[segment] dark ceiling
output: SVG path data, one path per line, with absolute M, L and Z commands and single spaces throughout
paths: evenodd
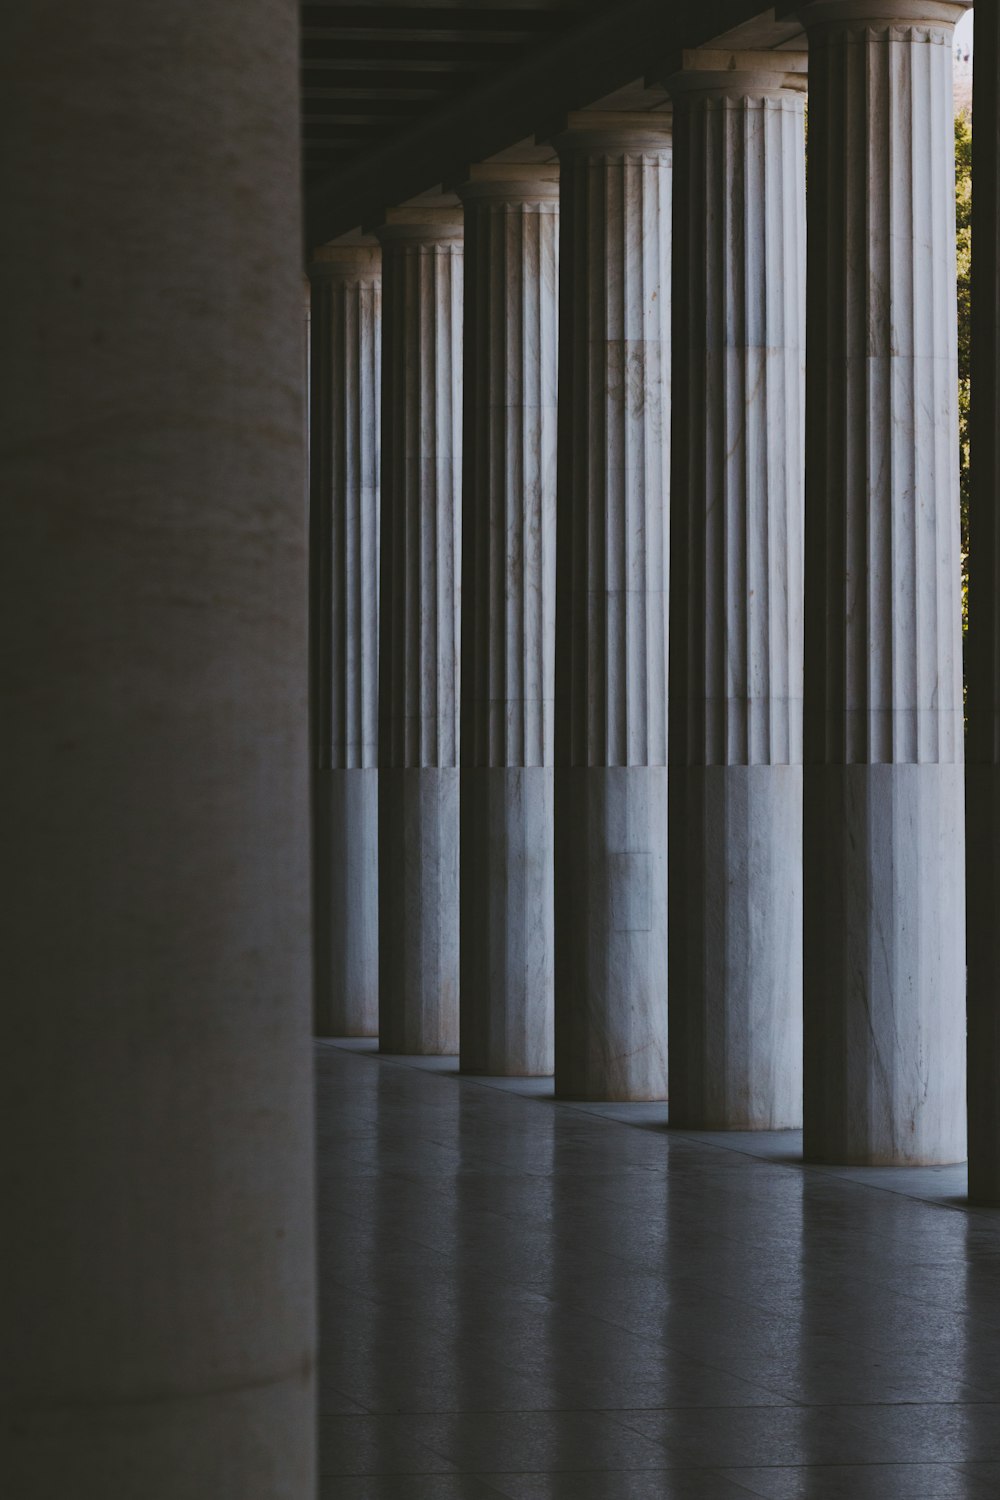
M 413 125 L 460 94 L 479 88 L 523 59 L 529 51 L 565 31 L 587 13 L 601 8 L 604 0 L 540 0 L 536 3 L 473 5 L 457 0 L 442 4 L 348 4 L 338 0 L 314 0 L 301 6 L 303 143 L 305 181 L 307 186 L 396 135 L 404 135 Z
M 762 10 L 760 0 L 510 0 L 499 4 L 481 0 L 303 0 L 301 7 L 305 251 L 358 228 L 372 228 L 386 208 L 460 179 L 468 165 L 557 130 L 568 112 L 592 107 L 638 109 L 664 107 L 663 78 L 680 65 L 682 49 L 710 43 L 749 47 L 783 46 L 800 30 L 783 16 L 792 0 L 780 0 L 777 9 Z

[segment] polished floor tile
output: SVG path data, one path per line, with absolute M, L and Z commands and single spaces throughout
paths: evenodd
M 948 1464 L 909 1464 L 845 1465 L 743 1469 L 728 1471 L 728 1476 L 744 1491 L 765 1500 L 962 1500 L 987 1493 L 971 1486 L 969 1479 Z
M 497 1475 L 486 1476 L 508 1500 L 750 1500 L 750 1491 L 715 1470 L 660 1470 L 652 1471 Z
M 319 1416 L 319 1477 L 383 1475 L 387 1476 L 441 1474 L 453 1473 L 457 1466 L 421 1442 L 412 1417 L 365 1415 Z
M 880 1178 L 801 1166 L 792 1132 L 755 1140 L 670 1132 L 661 1106 L 606 1110 L 553 1101 L 545 1079 L 510 1087 L 459 1076 L 451 1059 L 382 1059 L 369 1044 L 317 1044 L 321 1306 L 320 1377 L 320 1500 L 740 1500 L 947 1500 L 1000 1495 L 1000 1214 L 955 1208 L 955 1172 Z
M 503 1500 L 504 1492 L 475 1475 L 429 1475 L 386 1476 L 382 1475 L 321 1480 L 319 1488 L 319 1500 Z

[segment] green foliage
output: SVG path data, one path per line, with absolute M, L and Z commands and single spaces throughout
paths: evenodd
M 970 297 L 972 177 L 972 131 L 969 116 L 963 112 L 955 117 L 956 209 L 957 230 L 959 405 L 960 439 L 960 491 L 961 513 L 963 632 L 968 628 L 968 533 L 970 466 L 969 420 L 971 383 L 970 347 L 971 343 L 971 301 Z

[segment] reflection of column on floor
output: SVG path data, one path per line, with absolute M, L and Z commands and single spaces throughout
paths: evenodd
M 459 1164 L 460 1095 L 452 1079 L 437 1079 L 416 1068 L 381 1065 L 377 1099 L 378 1145 L 381 1170 L 372 1208 L 378 1249 L 371 1289 L 376 1305 L 371 1355 L 379 1411 L 429 1413 L 461 1409 L 462 1393 L 456 1358 L 456 1270 L 467 1250 L 461 1234 L 456 1176 Z M 402 1150 L 408 1171 L 395 1170 Z M 420 1440 L 431 1441 L 429 1423 Z M 395 1248 L 387 1256 L 381 1247 L 387 1244 Z
M 667 115 L 574 114 L 557 142 L 561 166 L 558 522 L 556 539 L 555 936 L 556 1088 L 561 1095 L 597 1099 L 657 1099 L 666 1094 L 666 657 L 669 344 L 670 119 Z
M 965 1155 L 963 746 L 957 423 L 957 368 L 951 36 L 963 6 L 900 0 L 893 10 L 852 0 L 813 0 L 798 7 L 809 36 L 809 252 L 806 489 L 804 891 L 805 1152 L 813 1160 L 900 1165 L 961 1160 Z
M 546 1258 L 549 1304 L 544 1328 L 550 1353 L 550 1381 L 561 1408 L 570 1412 L 629 1412 L 662 1405 L 668 1391 L 669 1355 L 662 1344 L 665 1169 L 663 1135 L 560 1108 L 553 1157 L 553 1207 Z M 647 1438 L 631 1430 L 615 1436 L 603 1423 L 594 1423 L 590 1463 L 607 1468 L 662 1467 L 663 1459 Z M 562 1435 L 561 1461 L 568 1468 L 575 1467 L 572 1443 L 580 1437 L 569 1427 Z
M 557 1405 L 557 1393 L 551 1381 L 545 1323 L 549 1292 L 547 1254 L 553 1205 L 552 1159 L 556 1117 L 550 1102 L 534 1104 L 512 1099 L 502 1090 L 470 1085 L 462 1089 L 459 1111 L 459 1161 L 457 1165 L 457 1309 L 455 1356 L 461 1395 L 460 1409 L 471 1412 L 525 1413 Z
M 494 162 L 475 167 L 461 192 L 465 210 L 465 416 L 463 493 L 461 867 L 461 1059 L 465 1071 L 507 1075 L 551 1074 L 553 1066 L 552 763 L 556 444 L 558 167 Z
M 743 1157 L 694 1140 L 670 1137 L 662 1281 L 664 1300 L 661 1335 L 670 1355 L 669 1386 L 677 1405 L 730 1409 L 733 1439 L 746 1445 L 739 1407 L 761 1407 L 795 1398 L 803 1188 L 803 1175 L 782 1163 Z
M 670 674 L 670 1123 L 698 1128 L 775 1128 L 801 1125 L 802 1062 L 802 584 L 805 309 L 805 60 L 802 55 L 699 52 L 685 53 L 685 69 L 667 82 L 674 100 L 674 302 Z
M 383 337 L 379 679 L 379 995 L 380 1047 L 387 1052 L 426 1054 L 458 1053 L 459 914 L 458 693 L 460 521 L 463 232 L 461 207 L 397 208 L 378 232 L 383 251 Z
M 378 1279 L 381 1254 L 390 1259 L 404 1241 L 405 1224 L 378 1224 L 376 1214 L 381 1177 L 392 1158 L 392 1144 L 383 1144 L 379 1115 L 380 1090 L 385 1070 L 359 1063 L 336 1047 L 317 1047 L 317 1144 L 316 1183 L 319 1229 L 319 1405 L 321 1459 L 326 1445 L 323 1417 L 356 1411 L 360 1407 L 377 1411 L 378 1377 L 373 1345 L 378 1333 Z
M 381 304 L 381 258 L 377 245 L 333 244 L 318 251 L 309 268 L 312 286 L 310 491 L 312 711 L 313 727 L 313 862 L 316 1031 L 322 1036 L 373 1036 L 378 1032 L 377 741 L 378 509 Z
M 996 1286 L 996 1236 L 983 1236 L 982 1216 L 970 1214 L 948 1216 L 959 1219 L 961 1240 L 957 1243 L 949 1239 L 942 1254 L 939 1250 L 932 1263 L 928 1257 L 926 1272 L 931 1287 L 935 1277 L 947 1277 L 949 1305 L 954 1308 L 955 1329 L 962 1356 L 962 1367 L 954 1369 L 954 1378 L 964 1386 L 964 1391 L 956 1391 L 953 1399 L 974 1402 L 978 1399 L 991 1404 L 1000 1399 L 995 1337 L 979 1338 L 980 1331 L 995 1328 Z M 995 1428 L 990 1428 L 987 1404 L 982 1409 L 985 1430 L 982 1448 L 992 1442 Z M 969 1452 L 980 1447 L 976 1433 L 969 1444 Z M 977 30 L 977 50 L 983 32 Z M 949 1400 L 945 1393 L 939 1400 Z
M 972 1320 L 966 1310 L 968 1217 L 957 1213 L 942 1213 L 896 1191 L 888 1204 L 882 1195 L 809 1172 L 804 1178 L 797 1362 L 779 1393 L 809 1406 L 870 1405 L 893 1408 L 926 1402 L 945 1413 L 948 1403 L 975 1400 L 965 1388 L 966 1324 Z M 995 1357 L 989 1385 L 996 1388 Z M 834 1301 L 830 1288 L 840 1289 Z
M 973 238 L 976 250 L 972 265 L 972 377 L 969 575 L 967 793 L 968 883 L 969 1189 L 975 1199 L 1000 1203 L 1000 841 L 1000 518 L 996 512 L 1000 493 L 1000 9 L 982 5 L 976 10 Z

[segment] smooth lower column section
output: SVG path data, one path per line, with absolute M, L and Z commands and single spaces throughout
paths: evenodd
M 1000 1203 L 1000 516 L 1000 136 L 1000 9 L 982 6 L 976 12 L 974 83 L 975 97 L 972 301 L 972 488 L 970 510 L 968 670 L 967 805 L 969 1195 L 976 1201 Z
M 667 1087 L 666 710 L 667 512 L 669 456 L 670 116 L 580 114 L 557 142 L 561 164 L 561 242 L 554 813 L 556 1092 L 569 1098 L 663 1099 Z
M 463 497 L 461 863 L 461 1065 L 467 1071 L 506 1075 L 546 1074 L 553 1072 L 553 752 L 558 226 L 558 167 L 488 164 L 476 167 L 461 192 L 465 210 L 465 413 Z
M 811 1160 L 897 1165 L 961 1160 L 965 1154 L 965 1011 L 963 770 L 952 75 L 952 32 L 964 5 L 895 0 L 891 18 L 875 3 L 815 0 L 798 8 L 808 33 L 810 62 L 804 864 L 805 1152 Z
M 706 52 L 685 53 L 685 71 L 668 81 L 674 104 L 673 358 L 674 380 L 671 494 L 670 743 L 670 1123 L 701 1129 L 775 1129 L 802 1124 L 802 592 L 804 493 L 805 224 L 804 57 Z
M 3 639 L 18 642 L 4 672 L 5 854 L 14 872 L 3 902 L 5 1270 L 3 1494 L 19 1499 L 311 1500 L 315 1493 L 315 1342 L 308 835 L 307 648 L 303 449 L 297 27 L 292 7 L 259 0 L 228 6 L 13 1 L 4 12 L 9 47 L 3 111 L 20 146 L 2 159 L 5 270 L 16 290 L 4 313 L 1 456 L 6 515 Z M 58 98 L 59 128 L 38 128 Z
M 313 852 L 315 1027 L 320 1036 L 373 1036 L 378 1032 L 378 894 L 377 717 L 379 430 L 381 329 L 381 256 L 377 245 L 325 246 L 312 261 L 310 506 L 313 719 Z
M 459 610 L 463 249 L 461 208 L 395 209 L 379 232 L 383 253 L 383 338 L 379 683 L 379 1027 L 381 1051 L 417 1054 L 452 1054 L 459 1049 L 459 871 L 458 728 Z

